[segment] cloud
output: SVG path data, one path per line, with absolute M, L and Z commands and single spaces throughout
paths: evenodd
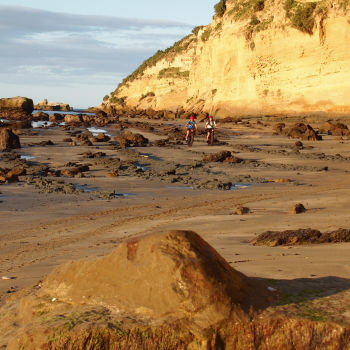
M 81 15 L 47 11 L 43 10 L 19 6 L 0 5 L 0 28 L 1 32 L 20 33 L 43 33 L 59 31 L 68 32 L 84 32 L 88 29 L 111 30 L 138 30 L 146 28 L 189 28 L 189 25 L 181 22 L 158 20 L 149 20 L 133 18 L 126 18 L 107 16 Z
M 191 25 L 178 22 L 155 20 L 147 20 L 102 16 L 80 15 L 53 12 L 25 7 L 0 5 L 0 51 L 0 84 L 6 85 L 31 86 L 70 86 L 78 81 L 97 86 L 102 90 L 104 82 L 109 86 L 115 81 L 115 88 L 120 80 L 139 66 L 143 61 L 159 49 L 163 49 L 190 32 Z M 104 95 L 103 91 L 97 91 L 96 96 Z

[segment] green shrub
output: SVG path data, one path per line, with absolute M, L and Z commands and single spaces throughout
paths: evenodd
M 174 45 L 164 50 L 159 50 L 151 57 L 146 60 L 132 73 L 124 79 L 117 89 L 121 86 L 125 85 L 127 82 L 131 82 L 136 79 L 143 76 L 145 70 L 156 65 L 159 61 L 168 56 L 172 54 L 178 54 L 186 50 L 192 42 L 196 41 L 196 38 L 190 38 L 192 33 L 184 38 L 174 43 Z
M 219 3 L 217 3 L 214 7 L 215 11 L 215 15 L 220 16 L 218 17 L 222 17 L 224 14 L 226 10 L 226 0 L 220 0 Z
M 125 106 L 125 103 L 126 97 L 122 97 L 120 98 L 114 96 L 110 98 L 110 102 L 113 103 L 120 104 L 118 105 Z
M 139 100 L 140 101 L 148 97 L 152 97 L 156 95 L 155 94 L 154 92 L 147 92 L 146 94 L 142 94 L 142 95 Z
M 215 27 L 215 31 L 217 31 L 221 29 L 222 27 L 222 22 L 221 22 L 217 23 L 217 25 Z
M 284 7 L 286 12 L 286 16 L 290 19 L 292 26 L 303 32 L 310 34 L 312 34 L 315 23 L 315 13 L 322 12 L 325 16 L 327 13 L 327 7 L 324 6 L 324 4 L 315 2 L 300 3 L 294 0 L 286 0 Z
M 257 12 L 262 11 L 264 8 L 264 0 L 247 0 L 245 1 L 237 2 L 235 6 L 230 10 L 229 15 L 233 15 L 235 20 L 242 20 L 247 19 L 252 16 Z
M 192 33 L 197 36 L 199 31 L 203 28 L 205 27 L 203 26 L 198 26 L 194 28 L 193 27 Z
M 261 23 L 259 19 L 258 19 L 256 15 L 253 15 L 249 24 L 249 25 L 254 26 L 259 25 L 257 24 Z
M 207 29 L 202 33 L 201 38 L 202 41 L 207 41 L 209 38 L 211 34 L 211 29 L 209 28 Z
M 182 71 L 181 72 L 180 67 L 168 67 L 170 68 L 165 68 L 158 72 L 158 78 L 188 78 L 190 72 L 188 71 Z
M 103 101 L 105 101 L 109 99 L 109 95 L 105 95 L 103 99 Z

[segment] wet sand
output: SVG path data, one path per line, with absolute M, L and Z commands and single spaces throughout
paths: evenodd
M 186 169 L 193 179 L 217 178 L 246 180 L 249 186 L 228 191 L 215 189 L 195 188 L 192 183 L 171 182 L 171 177 L 149 176 L 126 172 L 115 178 L 106 178 L 109 169 L 82 156 L 83 152 L 105 152 L 107 157 L 128 160 L 131 153 L 117 149 L 107 142 L 91 146 L 72 146 L 62 140 L 69 136 L 63 127 L 23 130 L 20 136 L 22 147 L 17 153 L 36 157 L 27 161 L 33 164 L 47 165 L 54 169 L 62 169 L 67 162 L 92 163 L 84 178 L 54 178 L 96 190 L 126 194 L 117 198 L 101 198 L 94 192 L 71 194 L 43 193 L 23 179 L 18 183 L 0 185 L 0 276 L 14 277 L 9 280 L 0 280 L 0 302 L 4 302 L 7 296 L 37 282 L 56 266 L 71 259 L 90 258 L 107 254 L 124 239 L 137 235 L 174 229 L 189 229 L 197 232 L 212 245 L 233 267 L 249 276 L 266 279 L 272 286 L 295 298 L 290 301 L 309 300 L 313 303 L 323 303 L 323 309 L 332 308 L 335 321 L 350 323 L 350 243 L 284 247 L 255 247 L 248 243 L 254 236 L 268 230 L 311 228 L 323 231 L 350 227 L 349 201 L 350 189 L 348 161 L 341 159 L 324 160 L 318 154 L 350 156 L 350 141 L 327 135 L 320 142 L 303 142 L 305 146 L 313 146 L 296 153 L 291 148 L 295 141 L 284 136 L 274 136 L 272 130 L 273 122 L 262 126 L 252 122 L 251 126 L 229 124 L 221 125 L 220 141 L 226 141 L 226 145 L 207 147 L 203 136 L 197 137 L 192 148 L 182 145 L 162 147 L 136 147 L 137 162 L 161 172 L 163 161 L 167 168 L 172 164 L 189 165 Z M 211 163 L 193 170 L 191 165 L 202 160 L 204 154 L 217 152 L 223 150 L 235 151 L 236 157 L 257 162 L 239 164 Z M 287 212 L 295 203 L 303 203 L 307 210 L 304 214 L 292 215 Z M 149 131 L 145 132 L 133 128 L 129 130 L 140 132 L 152 141 L 166 137 Z M 246 215 L 232 215 L 236 205 L 244 205 L 252 211 Z M 51 139 L 55 145 L 42 147 L 29 145 Z M 289 178 L 291 183 L 278 183 L 268 182 L 280 178 Z M 109 127 L 103 128 L 115 137 L 119 132 Z M 174 121 L 181 127 L 184 121 Z

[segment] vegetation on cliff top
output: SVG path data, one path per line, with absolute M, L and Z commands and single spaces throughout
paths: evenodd
M 226 10 L 226 0 L 220 0 L 219 3 L 217 3 L 214 7 L 215 11 L 215 15 L 220 16 L 218 17 L 222 17 L 224 14 Z
M 128 82 L 131 82 L 136 79 L 143 76 L 144 72 L 146 69 L 156 65 L 160 60 L 173 54 L 174 56 L 184 51 L 189 47 L 192 42 L 196 41 L 196 38 L 191 34 L 184 38 L 179 41 L 175 42 L 174 45 L 164 50 L 159 50 L 151 57 L 146 60 L 132 73 L 122 81 L 121 86 Z

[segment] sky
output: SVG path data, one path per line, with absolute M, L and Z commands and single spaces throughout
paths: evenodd
M 38 0 L 0 0 L 0 97 L 26 96 L 33 99 L 35 103 L 46 98 L 51 101 L 68 103 L 75 108 L 85 108 L 100 104 L 104 96 L 115 90 L 120 81 L 132 72 L 146 59 L 160 49 L 164 49 L 191 32 L 193 26 L 209 24 L 214 12 L 213 7 L 218 0 L 178 0 L 174 1 L 154 0 L 101 0 L 97 1 L 85 0 L 62 0 L 58 1 Z

